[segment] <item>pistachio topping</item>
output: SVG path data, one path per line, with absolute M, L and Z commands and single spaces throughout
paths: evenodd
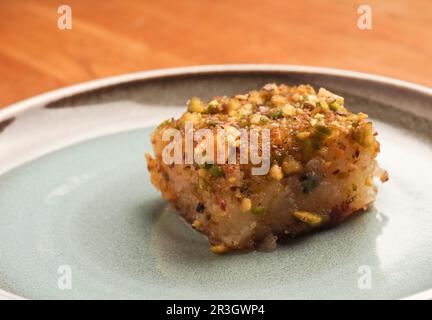
M 202 100 L 196 97 L 193 97 L 189 100 L 188 105 L 188 111 L 191 112 L 196 112 L 201 113 L 205 111 L 204 102 L 203 104 Z
M 266 209 L 263 207 L 255 207 L 251 209 L 251 213 L 255 215 L 262 215 L 266 213 Z
M 322 216 L 318 214 L 307 211 L 296 211 L 293 213 L 293 217 L 302 222 L 306 223 L 312 227 L 316 227 L 322 224 L 324 220 L 323 216 Z

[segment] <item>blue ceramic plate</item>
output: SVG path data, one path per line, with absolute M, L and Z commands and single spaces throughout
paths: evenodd
M 317 68 L 259 65 L 186 68 L 147 72 L 100 80 L 56 91 L 18 103 L 0 112 L 0 289 L 3 298 L 66 299 L 136 299 L 230 299 L 337 299 L 430 298 L 432 285 L 432 201 L 430 196 L 432 169 L 432 93 L 430 89 L 396 80 L 345 71 Z M 369 113 L 376 124 L 382 149 L 379 159 L 381 166 L 390 172 L 390 182 L 379 186 L 378 199 L 372 209 L 333 229 L 283 244 L 271 253 L 253 252 L 238 254 L 216 255 L 209 252 L 206 240 L 183 223 L 150 183 L 144 153 L 151 150 L 149 136 L 155 125 L 164 119 L 181 114 L 188 96 L 195 95 L 208 97 L 251 90 L 269 82 L 293 84 L 306 83 L 325 87 L 344 96 L 350 109 Z

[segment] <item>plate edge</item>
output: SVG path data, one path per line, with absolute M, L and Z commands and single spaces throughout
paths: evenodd
M 0 110 L 0 122 L 7 120 L 26 110 L 42 107 L 59 99 L 92 90 L 134 81 L 141 80 L 187 75 L 196 75 L 208 73 L 247 72 L 280 72 L 315 73 L 327 75 L 351 77 L 350 78 L 373 81 L 410 89 L 427 95 L 432 96 L 432 88 L 398 79 L 367 73 L 333 68 L 293 65 L 265 64 L 228 64 L 224 65 L 209 65 L 185 67 L 159 69 L 129 73 L 116 76 L 102 78 L 64 87 L 31 97 L 9 105 Z

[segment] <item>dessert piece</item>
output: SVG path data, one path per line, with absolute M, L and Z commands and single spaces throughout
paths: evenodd
M 187 111 L 178 119 L 167 120 L 156 129 L 151 138 L 155 156 L 146 155 L 152 183 L 191 226 L 208 237 L 213 252 L 220 253 L 235 249 L 273 249 L 278 239 L 311 233 L 340 223 L 356 211 L 365 210 L 374 202 L 377 190 L 372 178 L 379 176 L 382 181 L 388 180 L 387 173 L 378 167 L 375 159 L 379 151 L 379 144 L 372 124 L 365 113 L 352 114 L 345 106 L 343 98 L 322 88 L 316 92 L 309 84 L 292 87 L 284 85 L 268 84 L 259 90 L 230 97 L 216 97 L 207 104 L 195 96 L 189 100 Z

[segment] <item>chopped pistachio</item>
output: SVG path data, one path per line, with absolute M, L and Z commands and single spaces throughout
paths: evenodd
M 211 101 L 210 101 L 207 107 L 207 110 L 205 110 L 209 113 L 216 113 L 218 109 L 220 106 L 219 102 L 217 100 L 213 100 Z
M 278 109 L 274 111 L 270 114 L 270 117 L 273 119 L 278 119 L 282 117 L 283 117 L 283 113 L 282 110 Z
M 341 106 L 345 105 L 344 104 L 344 98 L 341 96 L 334 94 L 333 93 L 333 97 L 337 103 Z
M 205 111 L 204 102 L 203 104 L 202 100 L 196 97 L 193 97 L 189 100 L 188 105 L 188 111 L 191 112 L 196 112 L 201 113 Z
M 314 137 L 319 139 L 320 140 L 325 138 L 331 135 L 332 131 L 329 127 L 321 124 L 316 124 L 313 129 L 313 133 Z
M 223 176 L 224 174 L 220 167 L 217 165 L 212 165 L 210 169 L 209 168 L 210 175 L 214 178 L 218 178 Z
M 302 222 L 306 223 L 311 226 L 314 227 L 318 226 L 322 224 L 324 220 L 323 216 L 322 216 L 318 214 L 307 211 L 296 211 L 292 214 L 296 219 Z
M 318 97 L 321 101 L 324 100 L 329 103 L 336 102 L 340 105 L 343 105 L 344 101 L 343 97 L 341 97 L 323 88 L 320 88 L 318 92 Z
M 266 213 L 266 209 L 263 207 L 255 207 L 251 209 L 251 213 L 255 215 L 262 215 Z
M 321 100 L 318 102 L 320 107 L 325 111 L 329 111 L 330 109 L 328 103 L 325 101 Z
M 372 124 L 371 123 L 367 123 L 362 126 L 359 126 L 354 129 L 352 133 L 353 140 L 360 144 L 362 146 L 366 148 L 372 146 L 374 141 Z
M 334 111 L 338 111 L 341 107 L 339 104 L 339 102 L 338 104 L 335 100 L 335 102 L 333 102 L 329 105 L 330 109 Z
M 321 113 L 318 113 L 314 115 L 314 117 L 317 121 L 318 122 L 322 122 L 324 120 L 325 116 Z
M 209 169 L 214 165 L 210 162 L 205 162 L 203 166 L 203 168 L 208 170 Z
M 268 122 L 270 120 L 265 116 L 261 116 L 260 119 L 260 123 L 264 124 Z

